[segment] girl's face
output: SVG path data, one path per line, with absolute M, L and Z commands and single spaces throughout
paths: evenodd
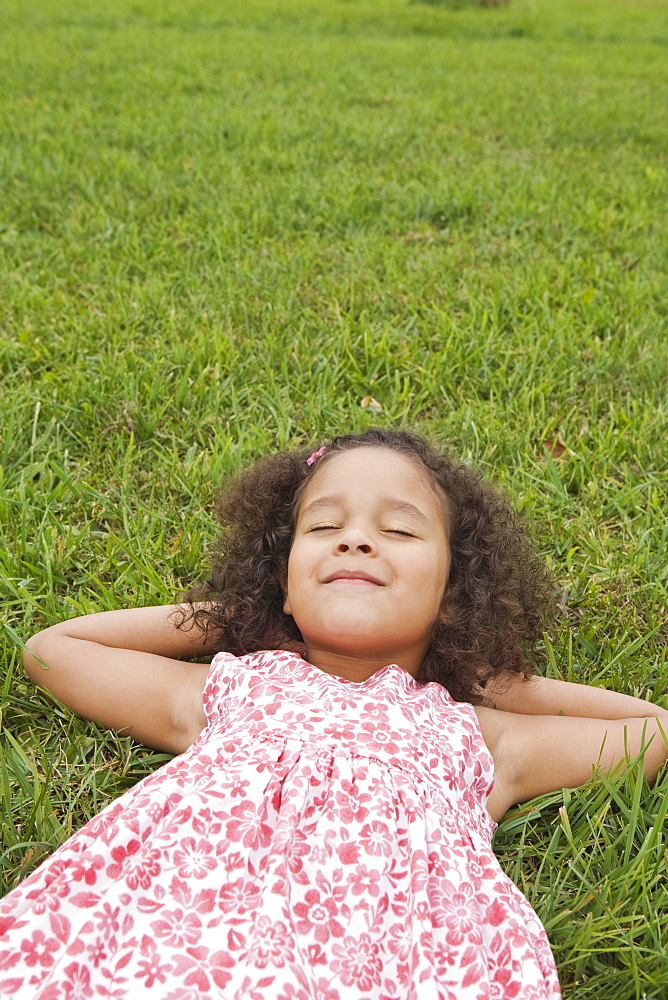
M 290 556 L 284 610 L 292 615 L 303 636 L 309 661 L 322 668 L 360 681 L 386 663 L 397 663 L 416 676 L 427 652 L 430 631 L 440 608 L 449 570 L 449 548 L 446 524 L 445 502 L 418 461 L 383 447 L 364 447 L 342 452 L 323 463 L 308 483 L 299 508 Z

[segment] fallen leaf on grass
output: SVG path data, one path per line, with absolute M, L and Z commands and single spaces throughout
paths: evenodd
M 370 408 L 373 412 L 378 413 L 382 412 L 382 407 L 380 403 L 374 398 L 370 396 L 366 396 L 362 399 L 360 404 L 362 408 Z
M 544 441 L 544 446 L 548 452 L 549 451 L 553 458 L 557 459 L 561 457 L 567 449 L 567 447 L 563 441 L 559 433 L 555 438 Z
M 400 238 L 408 242 L 426 240 L 434 240 L 436 234 L 432 231 L 412 231 L 402 235 Z

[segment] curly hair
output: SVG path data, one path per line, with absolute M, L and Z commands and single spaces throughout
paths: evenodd
M 424 467 L 443 498 L 449 529 L 451 563 L 440 612 L 432 628 L 428 652 L 418 679 L 441 683 L 456 700 L 480 704 L 487 681 L 511 672 L 530 676 L 538 658 L 537 648 L 555 606 L 553 585 L 547 569 L 532 549 L 527 525 L 505 496 L 481 478 L 476 472 L 433 448 L 425 438 L 410 431 L 373 428 L 363 433 L 340 435 L 327 444 L 325 454 L 310 466 L 305 463 L 311 449 L 274 454 L 239 472 L 220 492 L 216 511 L 223 530 L 212 551 L 213 560 L 209 580 L 185 595 L 190 607 L 183 612 L 178 628 L 198 626 L 217 649 L 241 655 L 263 649 L 285 648 L 303 652 L 303 639 L 294 619 L 283 611 L 285 581 L 295 522 L 303 492 L 314 472 L 340 452 L 359 447 L 383 447 L 399 453 Z

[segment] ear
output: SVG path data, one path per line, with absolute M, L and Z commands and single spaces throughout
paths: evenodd
M 284 595 L 283 612 L 287 615 L 292 616 L 289 598 L 287 593 L 287 589 L 284 589 Z

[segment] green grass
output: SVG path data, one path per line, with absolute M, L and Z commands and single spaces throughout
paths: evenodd
M 666 690 L 667 521 L 666 118 L 668 15 L 660 0 L 518 0 L 500 9 L 400 0 L 131 0 L 8 0 L 0 17 L 0 409 L 0 584 L 3 608 L 0 860 L 4 889 L 12 887 L 84 820 L 166 758 L 74 718 L 23 680 L 19 644 L 36 629 L 78 613 L 168 601 L 205 571 L 213 487 L 228 471 L 269 451 L 380 423 L 401 422 L 423 430 L 500 482 L 535 521 L 539 544 L 564 589 L 565 621 L 549 642 L 548 672 L 660 700 Z M 500 859 L 546 921 L 568 1000 L 660 1000 L 668 995 L 668 941 L 665 822 L 668 782 L 647 788 L 632 773 L 621 782 L 548 797 L 511 813 L 496 837 Z M 367 394 L 381 402 L 381 415 L 360 406 Z

